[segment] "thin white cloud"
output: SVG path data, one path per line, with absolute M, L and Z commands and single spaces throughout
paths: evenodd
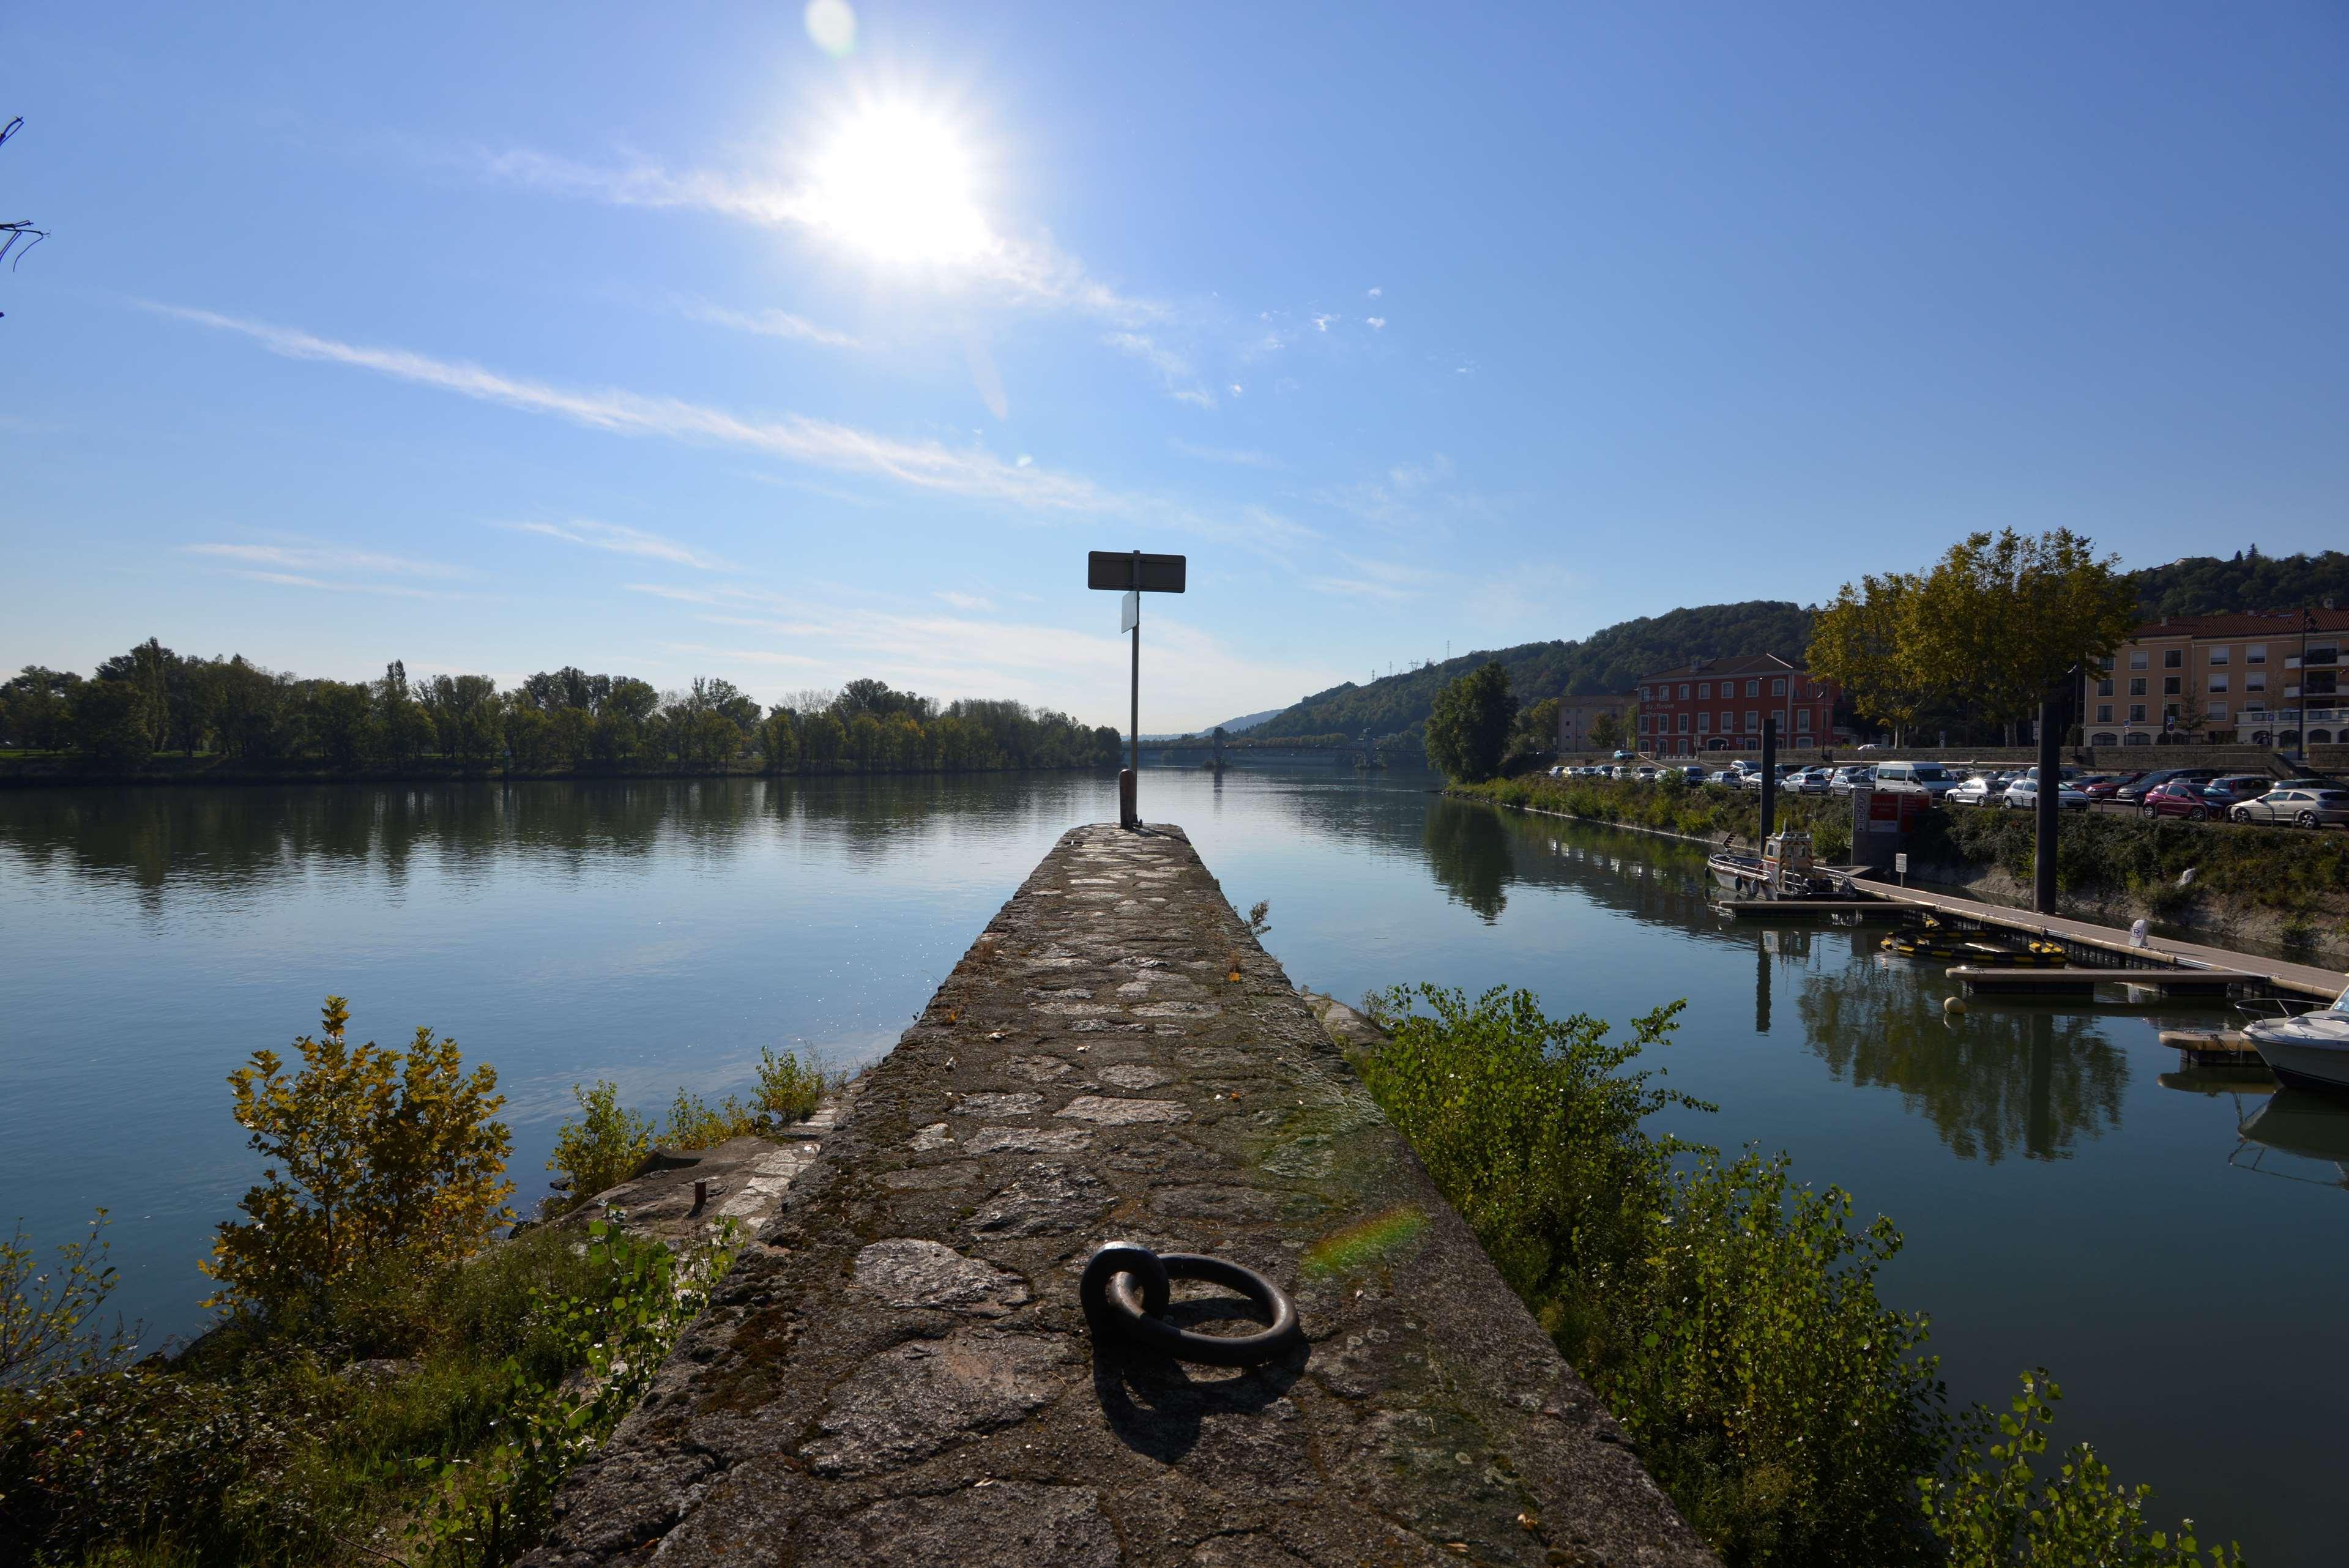
M 1367 297 L 1375 299 L 1382 296 L 1382 288 L 1375 286 L 1367 291 Z
M 976 612 L 992 611 L 997 607 L 991 601 L 984 597 L 955 591 L 941 590 L 935 593 L 935 597 L 958 609 Z
M 534 521 L 510 522 L 500 525 L 514 531 L 543 536 L 603 552 L 660 560 L 705 571 L 721 571 L 732 569 L 724 559 L 657 534 L 626 526 L 574 518 L 559 523 Z
M 467 597 L 460 593 L 371 582 L 335 582 L 298 573 L 222 568 L 226 575 L 285 587 L 293 587 L 311 592 L 350 593 L 420 600 L 443 601 Z
M 1171 436 L 1168 440 L 1169 448 L 1182 454 L 1205 460 L 1242 467 L 1268 469 L 1285 467 L 1278 459 L 1256 450 L 1220 449 L 1195 444 Z
M 676 305 L 678 313 L 693 320 L 753 335 L 854 350 L 865 346 L 853 335 L 819 325 L 797 315 L 777 309 L 750 312 L 732 309 L 696 300 L 680 299 Z
M 1196 379 L 1192 365 L 1184 356 L 1160 345 L 1148 335 L 1133 332 L 1118 332 L 1104 335 L 1103 344 L 1141 361 L 1155 371 L 1165 392 L 1178 401 L 1210 410 L 1216 407 L 1214 396 Z
M 625 207 L 705 211 L 755 225 L 830 235 L 833 222 L 815 191 L 761 179 L 701 170 L 673 171 L 647 159 L 619 167 L 598 167 L 525 149 L 482 156 L 479 168 L 489 178 Z M 1015 239 L 984 224 L 955 272 L 994 284 L 1018 302 L 1072 309 L 1102 319 L 1132 325 L 1166 315 L 1164 306 L 1123 294 L 1092 276 L 1080 261 L 1045 242 Z
M 462 569 L 450 564 L 379 552 L 328 545 L 203 542 L 181 546 L 182 552 L 302 573 L 349 572 L 457 579 L 469 574 Z
M 1445 454 L 1436 453 L 1426 461 L 1395 463 L 1375 478 L 1316 491 L 1313 500 L 1383 528 L 1440 528 L 1457 521 L 1491 518 L 1498 508 L 1491 499 L 1459 485 L 1454 462 Z
M 1374 330 L 1382 330 L 1387 324 L 1387 318 L 1381 316 L 1371 316 L 1366 318 L 1367 324 Z
M 1326 334 L 1331 322 L 1336 321 L 1339 317 L 1329 314 L 1314 314 L 1309 319 L 1317 331 Z
M 469 362 L 444 360 L 406 350 L 354 345 L 293 329 L 188 307 L 148 304 L 158 314 L 245 336 L 283 357 L 342 364 L 471 398 L 622 435 L 657 437 L 690 443 L 732 445 L 837 472 L 883 477 L 915 489 L 1000 505 L 1032 519 L 1120 520 L 1168 528 L 1264 552 L 1315 536 L 1313 531 L 1289 521 L 1245 507 L 1238 521 L 1212 515 L 1176 500 L 1110 490 L 1081 476 L 1009 463 L 985 449 L 898 438 L 801 415 L 751 418 L 707 405 L 613 389 L 584 390 L 506 375 Z
M 1340 557 L 1352 571 L 1352 576 L 1321 576 L 1307 579 L 1308 585 L 1318 591 L 1398 604 L 1420 596 L 1424 588 L 1442 575 L 1421 568 L 1341 553 Z

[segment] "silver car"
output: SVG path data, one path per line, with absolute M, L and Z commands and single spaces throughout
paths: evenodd
M 2349 825 L 2349 789 L 2290 787 L 2275 789 L 2256 799 L 2244 801 L 2231 808 L 2230 818 L 2238 823 L 2287 823 L 2306 828 L 2316 828 L 2327 825 Z

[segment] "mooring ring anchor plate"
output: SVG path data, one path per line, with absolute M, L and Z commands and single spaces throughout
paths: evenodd
M 1104 1328 L 1134 1346 L 1180 1360 L 1205 1365 L 1248 1367 L 1277 1359 L 1304 1341 L 1293 1304 L 1273 1281 L 1240 1264 L 1202 1254 L 1158 1253 L 1132 1243 L 1112 1243 L 1097 1251 L 1089 1262 L 1080 1284 L 1081 1301 L 1097 1331 Z M 1164 1320 L 1173 1279 L 1195 1279 L 1228 1287 L 1260 1306 L 1273 1320 L 1262 1331 L 1244 1336 L 1208 1335 L 1183 1328 Z

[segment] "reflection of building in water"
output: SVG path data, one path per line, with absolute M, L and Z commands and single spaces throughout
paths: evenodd
M 1934 1125 L 1943 1141 L 1961 1157 L 1995 1162 L 2014 1152 L 2040 1160 L 2067 1159 L 2075 1143 L 2117 1127 L 2129 1069 L 2125 1055 L 2102 1037 L 2095 1018 L 2040 1008 L 2001 1010 L 1978 1005 L 1960 1020 L 1945 1024 L 1937 998 L 1905 965 L 1861 963 L 1808 984 L 1798 1002 L 1809 1044 L 1836 1075 L 1857 1085 L 1891 1087 Z

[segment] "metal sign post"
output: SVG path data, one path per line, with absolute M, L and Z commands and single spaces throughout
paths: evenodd
M 1145 592 L 1185 593 L 1188 562 L 1184 555 L 1094 551 L 1088 556 L 1088 589 L 1123 591 L 1121 607 L 1121 632 L 1132 634 L 1129 765 L 1120 775 L 1121 825 L 1130 830 L 1140 826 L 1138 804 L 1139 624 L 1141 594 Z

